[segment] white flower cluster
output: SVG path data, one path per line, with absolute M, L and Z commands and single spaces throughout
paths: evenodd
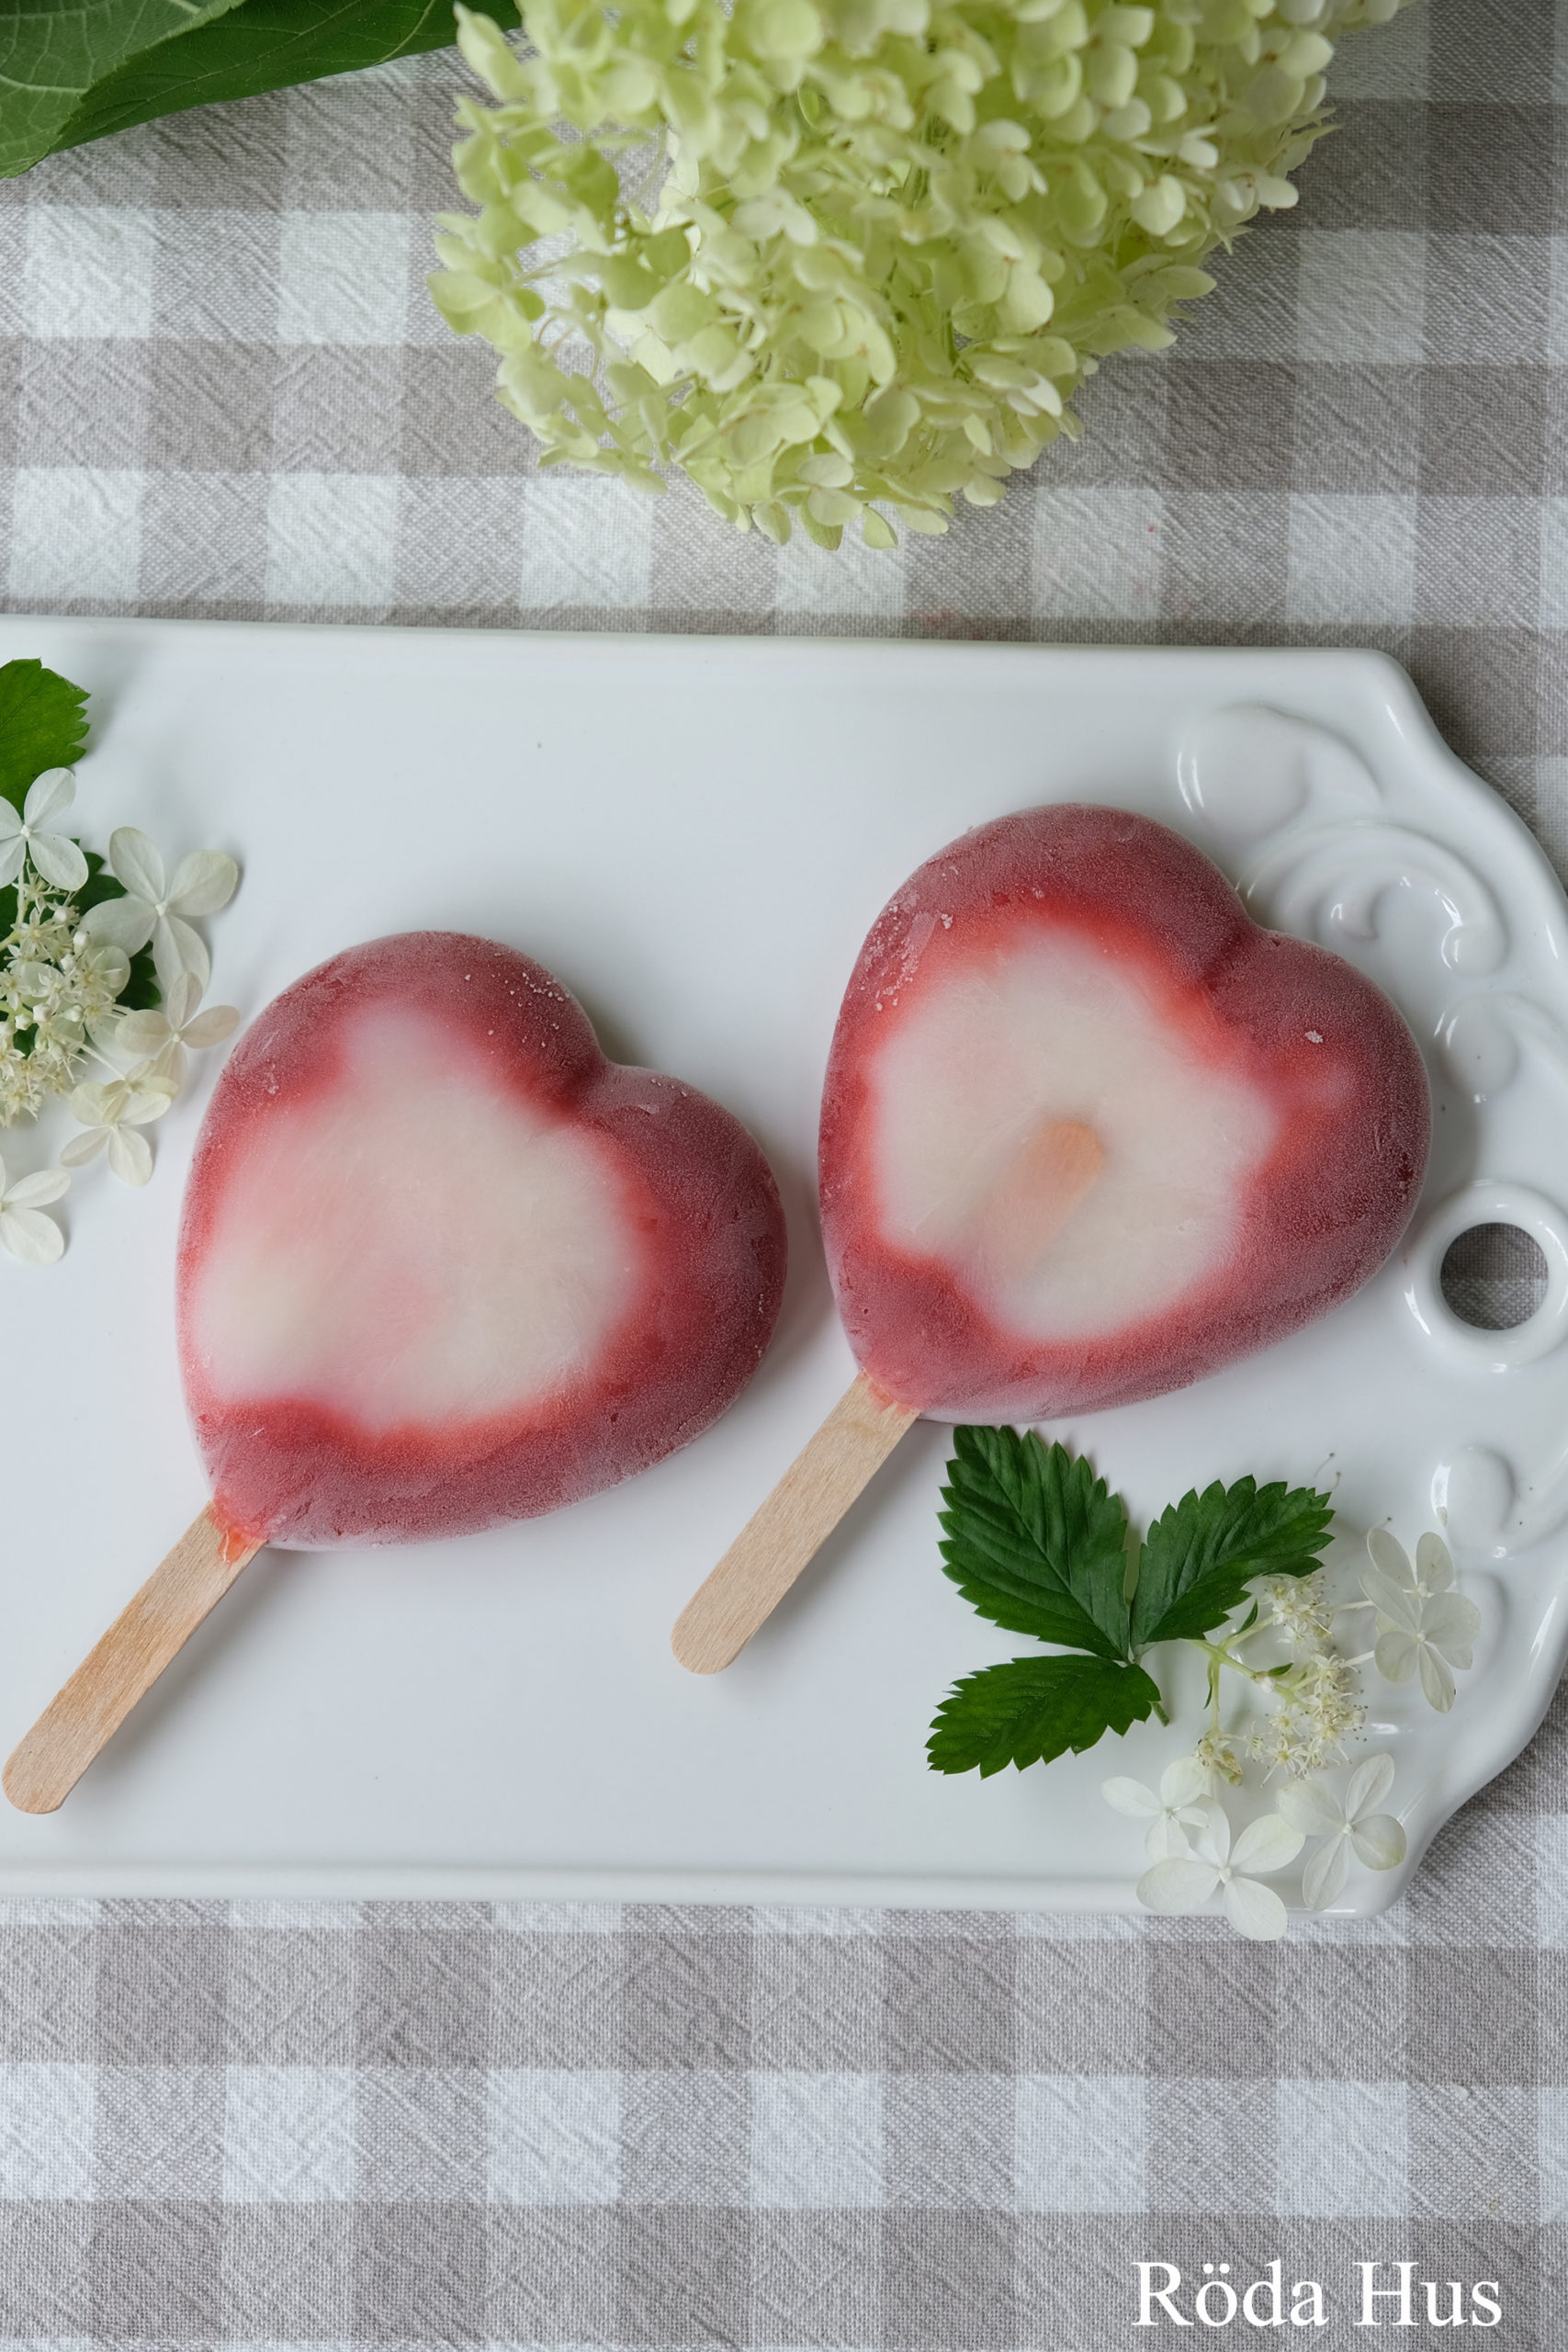
M 1481 1620 L 1475 1603 L 1455 1591 L 1453 1561 L 1439 1536 L 1422 1535 L 1414 1564 L 1387 1530 L 1375 1529 L 1367 1541 L 1372 1566 L 1359 1576 L 1364 1600 L 1335 1605 L 1323 1570 L 1306 1577 L 1259 1580 L 1250 1613 L 1240 1628 L 1197 1645 L 1208 1654 L 1213 1719 L 1192 1752 L 1166 1768 L 1157 1792 L 1123 1775 L 1106 1780 L 1101 1792 L 1113 1809 L 1145 1822 L 1148 1867 L 1137 1883 L 1138 1899 L 1156 1913 L 1184 1916 L 1206 1908 L 1214 1898 L 1238 1933 L 1269 1940 L 1283 1934 L 1288 1915 L 1278 1893 L 1261 1882 L 1293 1863 L 1310 1839 L 1316 1842 L 1301 1876 L 1303 1897 L 1309 1909 L 1326 1909 L 1344 1890 L 1353 1859 L 1371 1871 L 1393 1870 L 1404 1859 L 1407 1838 L 1400 1820 L 1381 1809 L 1396 1776 L 1393 1757 L 1381 1752 L 1359 1762 L 1337 1791 L 1334 1771 L 1366 1723 L 1358 1669 L 1371 1661 L 1383 1679 L 1399 1684 L 1417 1675 L 1426 1699 L 1443 1713 L 1455 1698 L 1454 1668 L 1469 1668 Z M 1274 1811 L 1250 1822 L 1233 1841 L 1230 1819 L 1215 1794 L 1216 1783 L 1244 1784 L 1247 1760 L 1287 1776 Z M 1218 1690 L 1222 1667 L 1237 1674 L 1264 1703 L 1261 1713 L 1233 1731 L 1220 1727 Z M 1372 1650 L 1350 1658 L 1335 1646 L 1336 1619 L 1365 1608 L 1375 1611 L 1377 1632 Z M 1289 1653 L 1282 1662 L 1265 1668 L 1243 1658 L 1238 1645 L 1271 1632 Z
M 65 1193 L 72 1170 L 104 1152 L 112 1171 L 128 1185 L 144 1184 L 153 1164 L 144 1129 L 176 1099 L 187 1071 L 187 1047 L 215 1045 L 232 1033 L 240 1016 L 228 1006 L 197 1011 L 210 971 L 207 949 L 191 921 L 226 905 L 239 879 L 233 859 L 207 850 L 184 858 L 170 880 L 156 846 L 133 827 L 112 835 L 107 864 L 125 894 L 81 909 L 76 902 L 89 878 L 88 862 L 77 843 L 53 828 L 73 804 L 75 782 L 69 769 L 55 769 L 34 781 L 21 811 L 0 800 L 0 887 L 16 889 L 15 921 L 0 944 L 0 1128 L 38 1115 L 51 1098 L 66 1096 L 82 1131 L 61 1151 L 59 1170 L 28 1175 L 8 1185 L 0 1161 L 0 1245 L 28 1263 L 52 1263 L 65 1249 L 61 1227 L 42 1211 Z M 130 979 L 132 956 L 151 944 L 164 1010 L 128 1011 L 118 1003 Z

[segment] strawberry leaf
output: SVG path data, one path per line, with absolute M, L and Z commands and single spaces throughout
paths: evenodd
M 1114 1660 L 1127 1656 L 1129 1623 L 1124 1589 L 1127 1564 L 1125 1507 L 1094 1476 L 1088 1463 L 1031 1431 L 1022 1435 L 1009 1428 L 962 1427 L 956 1430 L 941 1518 L 943 1570 L 978 1613 L 1008 1630 Z
M 86 692 L 34 660 L 14 660 L 0 666 L 0 795 L 20 811 L 31 782 L 50 769 L 75 764 L 87 728 L 85 714 Z
M 1139 1654 L 1156 1643 L 1200 1636 L 1220 1624 L 1243 1600 L 1249 1580 L 1264 1573 L 1301 1577 L 1315 1571 L 1334 1516 L 1329 1498 L 1310 1488 L 1289 1489 L 1281 1481 L 1261 1488 L 1248 1476 L 1227 1488 L 1215 1482 L 1201 1495 L 1193 1490 L 1168 1509 L 1147 1532 L 1132 1610 L 1132 1646 Z
M 1133 1723 L 1146 1718 L 1158 1703 L 1157 1687 L 1141 1668 L 1097 1657 L 1065 1656 L 1021 1658 L 987 1668 L 959 1681 L 938 1711 L 927 1748 L 930 1769 L 951 1775 L 976 1769 L 984 1779 L 1011 1765 L 1020 1770 L 1094 1746 L 1108 1730 L 1123 1735 Z

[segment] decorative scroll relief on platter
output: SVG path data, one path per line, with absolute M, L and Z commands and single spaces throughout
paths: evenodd
M 1389 820 L 1382 786 L 1358 752 L 1326 729 L 1261 705 L 1233 705 L 1208 713 L 1190 729 L 1178 752 L 1178 785 L 1188 811 L 1216 837 L 1253 916 L 1327 945 L 1380 939 L 1385 910 L 1397 895 L 1431 905 L 1442 968 L 1455 977 L 1480 982 L 1500 973 L 1513 953 L 1509 931 L 1492 888 L 1453 847 Z M 1568 1210 L 1540 1189 L 1504 1177 L 1470 1182 L 1425 1210 L 1407 1246 L 1404 1300 L 1430 1345 L 1437 1367 L 1461 1384 L 1510 1376 L 1551 1356 L 1568 1337 Z M 1439 1072 L 1459 1098 L 1483 1109 L 1519 1085 L 1529 1087 L 1568 1152 L 1568 1026 L 1532 997 L 1506 987 L 1482 988 L 1444 1003 L 1432 1039 Z M 1475 1441 L 1452 1445 L 1432 1472 L 1432 1501 L 1457 1548 L 1496 1562 L 1527 1552 L 1568 1522 L 1568 1437 L 1550 1460 L 1527 1474 L 1497 1446 Z M 1490 1223 L 1517 1227 L 1533 1238 L 1548 1267 L 1544 1295 L 1526 1320 L 1510 1329 L 1482 1329 L 1460 1320 L 1442 1295 L 1441 1271 L 1447 1250 L 1462 1233 Z

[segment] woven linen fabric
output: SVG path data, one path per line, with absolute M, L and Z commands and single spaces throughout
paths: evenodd
M 1203 2276 L 1321 2280 L 1329 2316 L 1303 2339 L 1337 2351 L 1382 2339 L 1359 2327 L 1359 2264 L 1414 2265 L 1411 2344 L 1433 2341 L 1422 2285 L 1496 2281 L 1506 2352 L 1558 2352 L 1568 2330 L 1568 1718 L 1561 1702 L 1531 1747 L 1440 1835 L 1399 1908 L 1360 1925 L 1295 1924 L 1282 1946 L 1247 1946 L 1213 1920 L 520 1906 L 15 1902 L 0 1906 L 0 2342 L 64 2352 L 102 2346 L 753 2347 L 755 2352 L 1111 2352 L 1200 2335 L 1136 2326 L 1138 2261 L 1178 2265 L 1184 2311 Z M 1382 645 L 1406 662 L 1447 735 L 1568 861 L 1568 8 L 1546 0 L 1425 0 L 1336 66 L 1338 129 L 1302 171 L 1302 204 L 1244 237 L 1170 356 L 1110 362 L 1081 401 L 1087 432 L 942 540 L 834 559 L 730 533 L 688 493 L 656 503 L 535 464 L 528 437 L 491 400 L 492 356 L 449 334 L 423 295 L 431 212 L 455 203 L 447 160 L 456 56 L 175 119 L 58 159 L 0 189 L 0 598 L 13 610 L 547 627 Z M 1495 1250 L 1452 1269 L 1478 1321 L 1511 1319 L 1534 1295 L 1532 1270 Z

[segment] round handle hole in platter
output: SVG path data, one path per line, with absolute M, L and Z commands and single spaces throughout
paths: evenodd
M 1535 1237 L 1519 1226 L 1489 1222 L 1471 1226 L 1450 1242 L 1440 1262 L 1439 1289 L 1445 1304 L 1461 1323 L 1483 1331 L 1515 1329 L 1531 1320 L 1545 1300 L 1551 1276 L 1546 1257 Z

